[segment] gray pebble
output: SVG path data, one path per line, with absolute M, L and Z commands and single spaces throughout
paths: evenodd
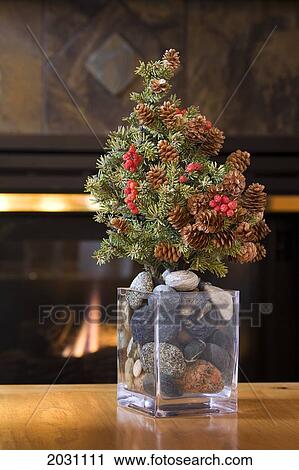
M 211 363 L 216 367 L 223 373 L 227 373 L 228 369 L 229 368 L 231 363 L 230 356 L 227 352 L 227 351 L 215 344 L 211 343 L 207 343 L 202 355 L 201 358 Z
M 143 271 L 136 276 L 130 285 L 130 289 L 134 290 L 139 292 L 130 292 L 128 295 L 128 299 L 131 309 L 135 309 L 139 308 L 147 297 L 145 294 L 152 292 L 154 286 L 152 277 L 150 273 L 146 271 Z
M 204 291 L 208 294 L 211 301 L 216 310 L 217 311 L 213 313 L 218 313 L 225 322 L 230 321 L 233 315 L 233 301 L 232 296 L 229 292 L 212 285 L 204 285 Z
M 199 282 L 199 278 L 196 274 L 191 271 L 179 270 L 181 271 L 176 271 L 172 272 L 165 277 L 165 284 L 173 288 L 178 291 L 183 291 L 185 292 L 194 290 L 198 286 Z
M 206 346 L 205 342 L 201 340 L 193 340 L 185 346 L 184 351 L 184 355 L 186 362 L 192 362 L 198 359 L 203 352 Z

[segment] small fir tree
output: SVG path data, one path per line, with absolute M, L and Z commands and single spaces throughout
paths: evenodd
M 98 174 L 87 179 L 86 189 L 98 205 L 95 221 L 108 225 L 107 238 L 103 239 L 95 255 L 100 266 L 114 258 L 128 257 L 150 269 L 157 277 L 165 268 L 176 269 L 190 269 L 201 272 L 208 271 L 220 277 L 226 276 L 227 271 L 226 260 L 231 259 L 242 263 L 262 260 L 266 252 L 260 242 L 270 231 L 263 218 L 266 201 L 265 187 L 255 182 L 247 188 L 243 173 L 250 164 L 250 154 L 246 151 L 238 150 L 229 155 L 224 165 L 215 162 L 224 142 L 223 132 L 216 128 L 194 105 L 182 110 L 180 100 L 174 95 L 167 96 L 171 88 L 170 81 L 180 64 L 179 53 L 172 48 L 165 52 L 162 60 L 147 63 L 141 62 L 135 73 L 143 78 L 144 86 L 143 92 L 131 94 L 131 98 L 136 104 L 130 116 L 124 119 L 126 125 L 109 134 L 105 153 L 97 162 Z

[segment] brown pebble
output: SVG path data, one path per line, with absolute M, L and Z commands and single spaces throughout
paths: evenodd
M 184 393 L 218 393 L 223 389 L 224 385 L 221 373 L 217 368 L 207 361 L 201 360 L 196 361 L 196 362 L 188 364 L 184 374 L 181 378 L 179 382 L 181 386 Z

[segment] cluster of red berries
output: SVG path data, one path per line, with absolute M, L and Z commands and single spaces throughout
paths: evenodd
M 224 195 L 216 194 L 213 199 L 209 202 L 210 207 L 212 207 L 216 212 L 220 212 L 228 217 L 233 217 L 237 208 L 238 204 L 236 200 L 231 200 L 228 196 Z
M 138 208 L 134 202 L 136 199 L 138 195 L 138 191 L 137 190 L 138 184 L 137 182 L 132 180 L 128 180 L 126 186 L 124 190 L 124 192 L 126 195 L 125 200 L 124 200 L 131 212 L 131 213 L 135 215 L 139 213 L 139 209 Z
M 123 162 L 124 160 L 123 166 L 124 168 L 132 173 L 134 173 L 135 172 L 142 161 L 142 157 L 138 154 L 134 145 L 132 144 L 129 149 L 123 156 Z

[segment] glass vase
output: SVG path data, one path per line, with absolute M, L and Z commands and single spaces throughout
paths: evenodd
M 239 327 L 239 292 L 225 290 L 206 284 L 202 291 L 191 292 L 161 291 L 149 293 L 123 288 L 118 288 L 118 405 L 149 414 L 156 417 L 164 417 L 182 414 L 201 415 L 232 413 L 237 411 L 237 382 Z

